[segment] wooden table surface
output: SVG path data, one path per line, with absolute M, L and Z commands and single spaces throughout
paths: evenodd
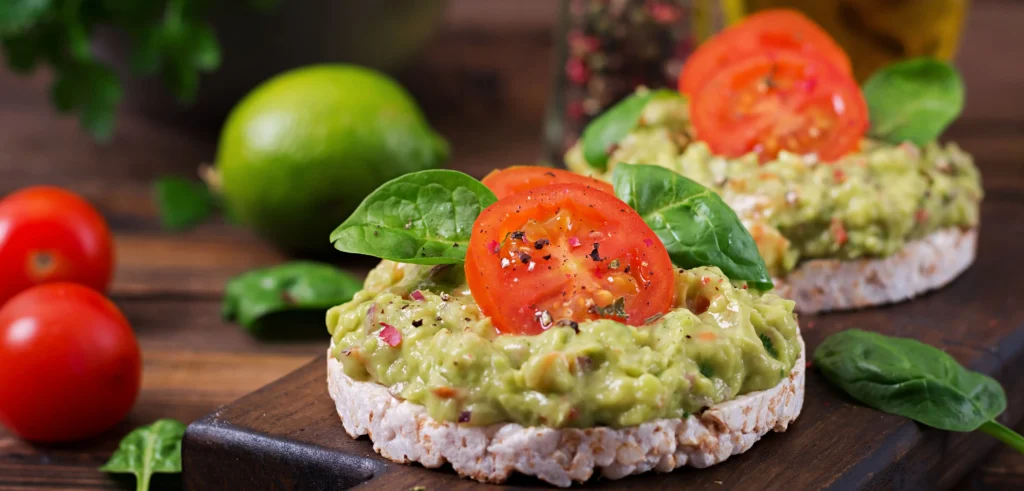
M 287 259 L 247 231 L 215 221 L 182 235 L 161 231 L 150 198 L 150 181 L 161 174 L 193 175 L 197 165 L 213 159 L 216 137 L 194 129 L 168 126 L 124 109 L 120 115 L 118 136 L 108 145 L 97 145 L 79 131 L 74 120 L 57 117 L 46 99 L 49 77 L 45 72 L 24 80 L 3 72 L 0 76 L 0 196 L 27 185 L 45 183 L 61 185 L 83 194 L 103 212 L 116 234 L 117 270 L 110 294 L 134 326 L 144 353 L 143 391 L 129 418 L 102 438 L 76 444 L 40 447 L 21 442 L 0 428 L 0 489 L 116 489 L 131 485 L 96 471 L 128 430 L 162 417 L 191 421 L 299 367 L 323 352 L 326 339 L 284 344 L 260 342 L 219 318 L 220 299 L 225 280 L 240 272 Z M 448 137 L 455 151 L 452 166 L 479 176 L 494 167 L 533 162 L 542 155 L 540 126 L 549 83 L 554 1 L 524 0 L 519 10 L 503 12 L 501 16 L 481 15 L 479 4 L 469 0 L 452 1 L 443 29 L 408 80 L 440 131 Z M 974 154 L 983 171 L 988 200 L 1024 200 L 1024 98 L 1019 95 L 1024 82 L 1024 2 L 1009 0 L 974 0 L 958 62 L 969 88 L 966 112 L 946 135 Z M 1024 457 L 1005 450 L 993 452 L 980 468 L 961 483 L 960 489 L 1024 489 Z M 357 272 L 365 272 L 367 263 L 346 265 Z M 486 5 L 499 6 L 501 1 L 487 0 Z

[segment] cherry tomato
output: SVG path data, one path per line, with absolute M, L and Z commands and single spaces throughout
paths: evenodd
M 102 292 L 109 286 L 113 267 L 113 248 L 110 230 L 101 215 L 86 201 L 73 193 L 59 188 L 42 186 L 23 189 L 4 198 L 0 203 L 0 279 L 0 305 L 19 292 L 33 285 L 53 281 L 69 281 L 82 284 Z
M 610 194 L 614 194 L 614 190 L 609 183 L 561 169 L 536 166 L 515 166 L 502 169 L 494 170 L 481 181 L 500 199 L 536 188 L 558 183 L 573 183 L 587 185 Z
M 673 268 L 667 252 L 658 238 L 635 211 L 613 195 L 579 184 L 554 184 L 504 198 L 484 210 L 476 220 L 468 248 L 465 270 L 472 295 L 482 310 L 502 333 L 537 334 L 554 325 L 566 325 L 599 318 L 609 318 L 639 327 L 653 316 L 667 312 L 673 306 L 675 286 Z
M 852 66 L 849 58 L 842 48 L 820 27 L 801 13 L 788 9 L 772 9 L 759 12 L 745 18 L 741 23 L 726 29 L 701 45 L 687 60 L 679 78 L 679 91 L 687 95 L 696 94 L 719 70 L 736 61 L 766 50 L 789 50 L 816 54 L 835 66 L 846 75 L 852 74 Z
M 53 442 L 73 441 L 97 435 L 112 427 L 127 415 L 138 395 L 141 379 L 141 359 L 139 346 L 127 321 L 116 306 L 95 290 L 74 283 L 56 282 L 32 287 L 17 295 L 0 308 L 0 424 L 28 441 Z
M 856 149 L 868 126 L 868 109 L 862 93 L 852 78 L 821 59 L 803 53 L 780 51 L 759 54 L 734 63 L 717 73 L 693 99 L 690 109 L 692 123 L 697 137 L 706 142 L 715 154 L 737 157 L 753 151 L 757 153 L 762 162 L 775 158 L 780 150 L 803 154 L 816 154 L 821 161 L 832 161 Z

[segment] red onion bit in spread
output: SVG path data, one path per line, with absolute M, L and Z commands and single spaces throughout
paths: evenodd
M 372 331 L 375 327 L 377 323 L 377 307 L 376 303 L 372 303 L 369 307 L 365 319 L 365 327 L 367 332 Z
M 568 239 L 568 242 L 569 246 L 574 247 L 578 247 L 582 244 L 579 238 L 575 236 L 573 236 Z
M 497 240 L 492 240 L 488 243 L 487 248 L 492 254 L 498 254 L 500 251 L 500 245 Z
M 419 290 L 414 290 L 410 295 L 410 297 L 414 300 L 419 301 L 423 301 L 425 298 L 421 291 Z
M 649 238 L 645 238 L 644 241 L 643 241 L 646 247 L 650 247 L 654 244 L 653 240 Z
M 396 328 L 389 324 L 381 322 L 383 328 L 377 336 L 390 346 L 392 347 L 396 347 L 401 344 L 402 340 L 401 333 Z

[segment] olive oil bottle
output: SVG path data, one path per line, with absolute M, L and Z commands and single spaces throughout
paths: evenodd
M 857 79 L 863 81 L 879 68 L 895 61 L 922 56 L 930 56 L 945 60 L 951 59 L 955 54 L 970 0 L 720 0 L 722 10 L 732 21 L 739 15 L 764 9 L 784 7 L 798 9 L 815 21 L 831 34 L 850 56 Z

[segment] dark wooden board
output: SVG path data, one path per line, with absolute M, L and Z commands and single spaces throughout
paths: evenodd
M 601 488 L 627 487 L 705 489 L 949 489 L 997 443 L 986 435 L 941 432 L 861 406 L 830 387 L 814 369 L 808 371 L 805 403 L 802 415 L 786 434 L 769 434 L 747 453 L 705 470 L 684 469 L 668 474 L 650 474 L 617 481 L 593 480 L 586 485 Z M 394 464 L 376 455 L 368 438 L 353 440 L 345 434 L 326 389 L 325 361 L 322 357 L 286 377 L 191 424 L 184 440 L 184 482 L 188 490 L 249 489 L 333 489 L 357 486 L 361 489 L 406 489 L 419 484 L 431 489 L 483 489 L 484 485 L 458 478 L 450 469 L 436 470 Z M 903 304 L 855 312 L 801 317 L 800 322 L 810 351 L 827 335 L 853 326 L 913 338 L 944 348 L 968 367 L 993 375 L 1006 387 L 1010 408 L 999 420 L 1014 427 L 1024 415 L 1024 379 L 1019 374 L 1024 362 L 1024 263 L 1019 256 L 1024 235 L 1024 197 L 1013 196 L 988 200 L 983 207 L 983 230 L 977 263 L 947 288 Z M 517 476 L 510 484 L 518 489 L 544 485 L 538 481 Z

